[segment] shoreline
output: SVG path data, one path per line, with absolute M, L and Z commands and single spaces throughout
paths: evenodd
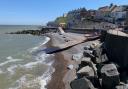
M 63 77 L 64 77 L 67 71 L 66 67 L 67 65 L 67 60 L 65 60 L 63 53 L 60 52 L 58 53 L 53 54 L 55 55 L 54 58 L 54 63 L 52 65 L 53 68 L 55 68 L 55 72 L 52 73 L 51 78 L 51 79 L 46 86 L 47 89 L 65 89 L 65 85 L 63 81 Z M 48 36 L 46 36 L 50 38 L 50 41 L 46 44 L 47 46 L 47 48 L 52 47 L 54 47 L 54 42 L 53 44 L 54 39 L 50 36 L 52 35 Z
M 83 47 L 87 45 L 85 44 L 89 42 L 85 42 L 83 43 L 82 43 L 73 47 L 72 47 L 69 49 L 62 51 L 63 52 L 54 53 L 55 57 L 54 62 L 52 66 L 53 67 L 55 68 L 55 72 L 51 75 L 51 79 L 48 83 L 46 87 L 48 89 L 71 89 L 70 84 L 70 82 L 76 78 L 76 67 L 79 65 L 75 62 L 77 61 L 72 60 L 72 55 L 77 53 L 82 52 Z M 66 33 L 64 38 L 61 34 L 60 36 L 57 32 L 57 36 L 56 34 L 52 35 L 51 34 L 47 36 L 50 37 L 50 40 L 47 45 L 49 45 L 46 47 L 54 47 L 58 44 L 62 44 L 65 43 L 65 38 L 68 38 L 68 40 L 79 40 L 77 39 L 84 37 L 82 36 L 80 37 L 79 35 L 75 33 L 76 34 L 72 33 Z M 71 70 L 67 68 L 69 65 L 73 65 L 75 67 Z

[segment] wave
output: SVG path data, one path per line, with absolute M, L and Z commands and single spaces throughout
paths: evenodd
M 12 75 L 15 74 L 15 69 L 19 66 L 16 65 L 14 65 L 9 67 L 8 66 L 7 71 L 11 73 L 8 73 Z
M 0 66 L 3 66 L 9 63 L 15 62 L 23 60 L 24 59 L 14 59 L 14 58 L 10 56 L 5 59 L 9 59 L 8 60 L 2 63 L 0 63 Z
M 52 59 L 48 57 L 54 56 L 52 55 L 43 53 L 39 53 L 41 54 L 37 54 L 35 57 L 36 62 L 35 60 L 35 62 L 30 62 L 24 65 L 24 67 L 28 68 L 32 68 L 37 65 L 41 64 L 45 64 L 51 66 L 51 64 L 54 62 L 52 61 L 51 60 Z M 49 62 L 45 62 L 48 61 L 49 59 L 50 61 Z
M 28 69 L 35 69 L 32 67 L 37 67 L 35 66 L 44 64 L 48 66 L 48 68 L 45 72 L 43 71 L 44 72 L 42 76 L 41 75 L 37 77 L 38 76 L 34 77 L 36 76 L 32 74 L 27 74 L 20 76 L 20 78 L 15 81 L 13 86 L 13 83 L 12 86 L 9 88 L 7 89 L 21 89 L 23 86 L 27 88 L 32 88 L 36 87 L 36 89 L 47 89 L 46 86 L 51 79 L 52 74 L 55 70 L 52 66 L 52 65 L 54 61 L 53 59 L 54 55 L 50 54 L 47 54 L 41 51 L 36 54 L 34 56 L 33 54 L 34 60 L 27 63 L 22 64 L 12 65 L 11 66 L 7 68 L 7 70 L 11 76 L 16 73 L 16 68 L 20 67 L 26 70 L 26 69 L 30 70 Z M 32 53 L 42 49 L 42 45 L 45 45 L 50 39 L 49 37 L 45 37 L 45 41 L 39 45 L 33 48 L 29 49 L 29 52 Z M 24 59 L 14 59 L 14 58 L 10 56 L 6 58 L 8 60 L 0 64 L 0 66 L 6 65 L 6 64 L 19 61 L 21 61 Z M 31 78 L 33 77 L 33 79 L 29 79 Z
M 49 82 L 51 79 L 52 74 L 55 72 L 55 67 L 54 69 L 51 65 L 48 70 L 40 77 L 40 82 L 41 88 L 39 89 L 47 89 L 46 86 Z
M 13 84 L 16 85 L 14 84 L 18 85 L 16 86 L 8 89 L 24 89 L 28 88 L 31 89 L 29 88 L 36 89 L 40 89 L 38 88 L 39 86 L 39 79 L 37 78 L 33 78 L 35 77 L 30 74 L 25 74 L 27 75 L 23 75 L 23 76 L 18 79 L 20 80 L 18 80 Z M 32 78 L 34 79 L 31 79 Z
M 45 37 L 44 41 L 42 41 L 44 42 L 39 45 L 33 48 L 29 49 L 30 54 L 31 53 L 36 51 L 41 48 L 42 45 L 44 45 L 50 41 L 50 38 L 49 37 Z

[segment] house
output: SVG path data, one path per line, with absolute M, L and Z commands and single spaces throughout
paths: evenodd
M 113 18 L 111 16 L 111 12 L 118 6 L 111 4 L 109 5 L 111 6 L 108 6 L 100 7 L 96 12 L 95 18 L 98 19 L 105 21 L 112 22 L 113 22 Z
M 111 17 L 115 18 L 115 20 L 121 19 L 125 19 L 127 14 L 127 12 L 123 6 L 117 6 L 113 11 L 112 9 L 111 16 Z
M 108 15 L 109 11 L 109 7 L 107 6 L 103 6 L 105 7 L 100 7 L 96 12 L 95 18 L 97 19 L 104 20 L 104 17 L 108 16 L 109 14 Z
M 120 25 L 124 25 L 126 19 L 128 15 L 128 6 L 124 5 L 122 6 L 118 6 L 111 11 L 111 16 L 113 19 L 115 23 L 115 24 Z

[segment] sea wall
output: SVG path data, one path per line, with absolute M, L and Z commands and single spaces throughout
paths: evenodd
M 83 34 L 87 34 L 96 32 L 99 33 L 101 29 L 97 29 L 85 28 L 71 28 L 69 29 L 65 29 L 66 32 L 76 33 Z
M 122 68 L 128 68 L 128 38 L 127 34 L 124 33 L 119 31 L 111 30 L 107 32 L 105 40 L 105 47 L 109 60 L 116 63 Z

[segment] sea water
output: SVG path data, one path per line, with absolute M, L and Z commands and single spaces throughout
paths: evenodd
M 21 25 L 17 26 L 1 25 L 0 28 L 0 89 L 46 89 L 45 86 L 50 79 L 51 75 L 54 71 L 54 70 L 51 66 L 51 65 L 53 62 L 54 55 L 45 54 L 45 52 L 39 51 L 47 47 L 46 46 L 45 44 L 50 40 L 50 38 L 42 36 L 34 36 L 26 34 L 4 34 L 8 32 L 13 32 L 23 30 L 38 29 L 39 26 L 25 26 Z M 35 52 L 38 51 L 40 52 Z

